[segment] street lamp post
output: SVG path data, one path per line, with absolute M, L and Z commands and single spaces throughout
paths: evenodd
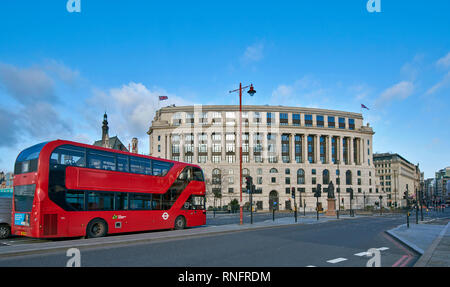
M 423 215 L 423 194 L 424 196 L 423 189 L 423 185 L 424 185 L 422 181 L 420 184 L 420 205 L 421 217 L 421 221 L 423 221 L 424 220 Z
M 239 139 L 239 147 L 240 169 L 239 185 L 240 189 L 240 225 L 244 224 L 243 223 L 243 210 L 242 189 L 242 90 L 248 88 L 249 88 L 248 95 L 249 93 L 252 97 L 256 92 L 254 89 L 252 84 L 249 86 L 242 87 L 242 83 L 239 84 L 239 89 L 238 89 L 230 91 L 228 92 L 231 93 L 239 91 L 239 131 L 238 135 Z
M 337 164 L 338 178 L 338 190 L 337 188 L 338 196 L 338 206 L 337 215 L 337 219 L 339 219 L 339 215 L 341 207 L 340 196 L 340 191 L 341 193 L 340 186 L 340 171 L 339 167 L 340 161 L 338 160 L 336 160 Z
M 382 208 L 383 208 L 382 204 L 382 200 L 383 196 L 381 195 L 379 196 L 380 202 L 380 215 L 382 215 Z

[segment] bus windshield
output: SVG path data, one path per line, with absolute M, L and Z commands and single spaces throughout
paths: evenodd
M 21 174 L 26 173 L 33 172 L 37 171 L 38 160 L 40 152 L 42 149 L 48 142 L 45 142 L 38 144 L 28 148 L 22 151 L 17 158 L 15 165 L 14 173 L 17 174 Z

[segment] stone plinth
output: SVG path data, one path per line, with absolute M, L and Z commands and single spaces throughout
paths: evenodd
M 327 201 L 328 204 L 326 214 L 328 216 L 336 216 L 336 199 L 330 198 L 328 198 Z

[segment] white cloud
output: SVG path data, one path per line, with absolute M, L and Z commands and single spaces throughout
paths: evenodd
M 164 89 L 156 87 L 150 89 L 141 83 L 131 82 L 120 87 L 110 89 L 106 91 L 95 89 L 93 91 L 94 96 L 86 102 L 86 109 L 84 114 L 86 118 L 91 125 L 100 127 L 103 113 L 106 109 L 110 130 L 110 136 L 117 135 L 125 145 L 130 142 L 133 137 L 138 137 L 140 144 L 139 151 L 148 153 L 148 145 L 142 144 L 148 142 L 148 135 L 146 134 L 151 124 L 156 112 L 159 108 L 174 104 L 178 106 L 183 105 L 190 105 L 193 104 L 181 98 L 169 93 Z M 159 102 L 159 96 L 167 96 L 168 100 Z M 100 128 L 98 128 L 99 140 L 101 133 Z
M 264 55 L 264 44 L 260 43 L 256 43 L 252 45 L 247 47 L 242 58 L 241 57 L 243 63 L 246 63 L 257 62 L 263 59 Z
M 435 93 L 439 90 L 449 85 L 450 83 L 450 72 L 449 70 L 440 81 L 427 90 L 425 94 L 427 95 L 431 95 Z
M 375 102 L 375 105 L 379 107 L 388 104 L 393 101 L 396 100 L 403 100 L 411 96 L 414 91 L 414 85 L 412 82 L 408 81 L 402 81 L 388 88 L 382 92 Z
M 438 66 L 446 67 L 446 68 L 450 67 L 450 52 L 448 53 L 447 54 L 447 55 L 439 59 L 436 63 Z
M 0 63 L 0 87 L 4 92 L 5 96 L 16 101 L 6 100 L 9 111 L 5 113 L 8 115 L 8 127 L 14 127 L 3 129 L 3 138 L 7 140 L 1 142 L 0 146 L 13 147 L 26 141 L 32 141 L 36 142 L 56 138 L 60 138 L 71 135 L 73 131 L 73 126 L 71 122 L 67 120 L 60 110 L 62 102 L 56 94 L 55 89 L 59 79 L 48 74 L 44 67 L 35 66 L 24 68 L 17 67 L 9 64 Z
M 81 80 L 80 73 L 78 70 L 75 70 L 70 68 L 60 61 L 57 61 L 53 59 L 50 59 L 45 61 L 43 65 L 43 69 L 44 69 L 48 72 L 53 74 L 66 84 L 69 85 L 73 86 L 77 82 Z
M 321 103 L 328 102 L 329 99 L 326 96 L 329 91 L 329 89 L 322 87 L 319 81 L 314 78 L 310 76 L 305 76 L 300 79 L 289 85 L 287 84 L 281 84 L 276 87 L 272 92 L 272 96 L 270 102 L 273 105 L 291 105 L 296 106 L 300 105 L 304 107 L 316 107 L 321 106 Z
M 7 64 L 0 63 L 0 87 L 3 87 L 7 94 L 22 104 L 30 104 L 36 101 L 56 101 L 55 90 L 55 82 L 44 70 L 38 67 L 22 68 Z

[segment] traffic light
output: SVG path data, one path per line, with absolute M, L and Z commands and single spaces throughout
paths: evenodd
M 291 191 L 291 195 L 294 200 L 295 198 L 295 187 L 292 187 Z
M 252 183 L 252 178 L 251 176 L 247 176 L 246 179 L 246 188 L 247 192 L 250 192 L 252 188 L 253 182 Z
M 317 184 L 317 186 L 316 191 L 314 196 L 317 197 L 321 197 L 321 184 Z
M 350 193 L 350 199 L 353 200 L 353 190 L 351 187 L 349 191 Z

